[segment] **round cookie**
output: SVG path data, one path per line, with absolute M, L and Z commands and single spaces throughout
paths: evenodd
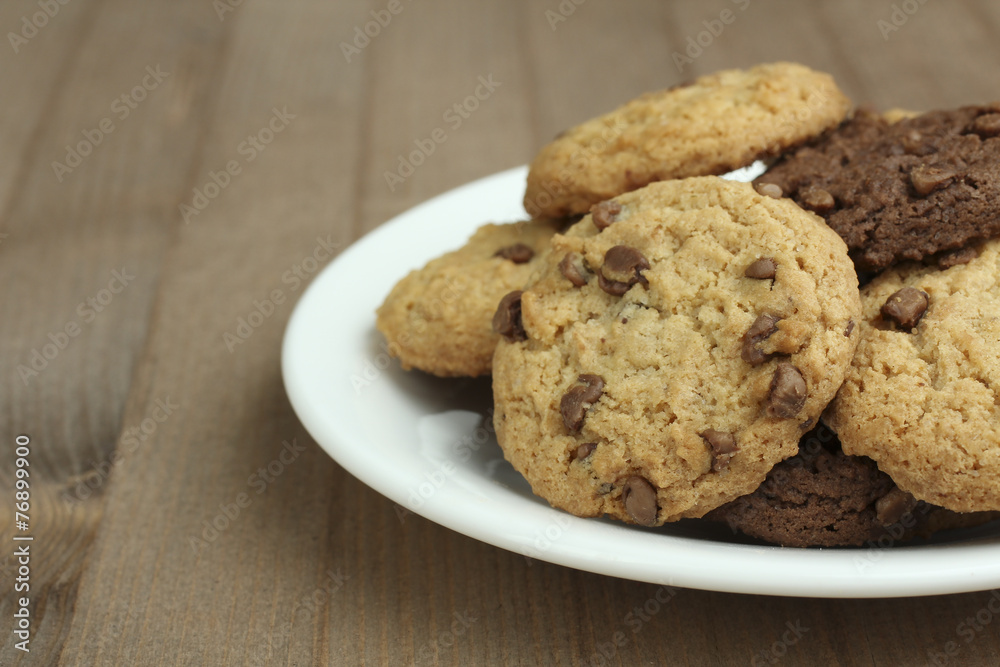
M 387 338 L 389 353 L 399 358 L 403 369 L 416 368 L 438 376 L 476 376 L 490 373 L 494 347 L 499 337 L 491 328 L 491 319 L 501 298 L 510 291 L 521 287 L 528 281 L 550 239 L 560 228 L 560 222 L 546 220 L 504 224 L 488 224 L 478 229 L 465 246 L 433 260 L 421 269 L 413 271 L 396 284 L 377 311 L 376 328 Z
M 542 149 L 530 165 L 524 207 L 532 216 L 559 216 L 586 212 L 595 204 L 655 181 L 693 176 L 722 174 L 765 157 L 777 155 L 838 125 L 852 106 L 830 76 L 793 63 L 763 64 L 748 70 L 725 70 L 668 90 L 646 94 L 609 113 L 568 130 Z
M 993 240 L 954 259 L 968 261 L 945 270 L 909 263 L 882 273 L 862 290 L 863 316 L 857 327 L 860 337 L 857 354 L 826 420 L 838 434 L 846 453 L 871 457 L 900 487 L 917 498 L 956 511 L 1000 510 L 1000 240 Z
M 900 113 L 881 115 L 864 109 L 818 144 L 804 147 L 786 156 L 756 181 L 775 185 L 803 206 L 819 213 L 846 241 L 860 272 L 877 272 L 903 260 L 923 260 L 940 252 L 953 251 L 1000 234 L 1000 208 L 995 204 L 1000 196 L 1000 103 L 906 116 Z
M 860 546 L 864 545 L 885 546 L 949 529 L 971 527 L 997 518 L 998 513 L 986 512 L 959 514 L 919 501 L 899 489 L 869 458 L 844 454 L 834 433 L 822 424 L 802 437 L 797 455 L 779 463 L 769 472 L 765 481 L 757 490 L 710 512 L 706 518 L 727 523 L 734 530 L 781 546 L 808 547 Z
M 563 235 L 556 235 L 533 284 L 504 298 L 493 323 L 504 335 L 493 360 L 496 434 L 508 460 L 550 504 L 580 516 L 610 515 L 629 522 L 653 526 L 684 517 L 698 517 L 726 502 L 756 489 L 774 464 L 796 452 L 800 435 L 812 426 L 841 383 L 857 342 L 852 323 L 860 311 L 856 277 L 842 241 L 820 219 L 789 202 L 758 195 L 749 184 L 704 177 L 655 183 L 601 205 Z

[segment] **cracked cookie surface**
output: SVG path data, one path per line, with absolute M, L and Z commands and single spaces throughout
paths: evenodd
M 773 156 L 837 126 L 852 106 L 830 76 L 793 63 L 762 64 L 748 70 L 727 70 L 698 78 L 689 84 L 644 95 L 611 112 L 569 129 L 543 148 L 531 163 L 524 202 L 528 214 L 539 216 L 560 216 L 587 212 L 592 205 L 656 181 L 693 176 L 721 174 L 752 163 L 756 159 Z
M 758 195 L 750 185 L 703 177 L 654 184 L 601 205 L 564 234 L 554 236 L 536 280 L 506 304 L 498 320 L 516 323 L 497 347 L 494 362 L 495 427 L 506 456 L 537 493 L 553 505 L 580 516 L 609 515 L 631 523 L 657 525 L 684 517 L 697 517 L 758 487 L 775 463 L 796 453 L 800 436 L 812 426 L 841 383 L 858 338 L 852 323 L 861 313 L 856 278 L 843 241 L 816 217 L 789 201 Z
M 501 298 L 510 291 L 523 286 L 537 266 L 550 238 L 561 227 L 561 221 L 537 220 L 505 224 L 488 224 L 478 229 L 464 246 L 431 261 L 423 268 L 413 271 L 396 284 L 377 312 L 376 327 L 387 339 L 389 352 L 399 359 L 404 369 L 415 368 L 439 376 L 476 376 L 490 373 L 494 347 L 500 337 L 491 329 L 491 319 Z
M 956 511 L 1000 510 L 1000 239 L 983 244 L 966 255 L 966 263 L 943 270 L 916 264 L 906 264 L 882 273 L 862 289 L 863 316 L 858 325 L 860 340 L 856 357 L 826 419 L 837 432 L 846 453 L 872 457 L 897 485 L 917 498 Z
M 871 111 L 861 111 L 821 142 L 797 149 L 756 180 L 781 187 L 782 193 L 823 216 L 831 227 L 844 238 L 860 272 L 876 272 L 901 261 L 921 261 L 938 253 L 952 251 L 1000 235 L 1000 207 L 995 206 L 1000 194 L 1000 103 L 931 112 L 910 117 L 901 112 L 879 115 Z

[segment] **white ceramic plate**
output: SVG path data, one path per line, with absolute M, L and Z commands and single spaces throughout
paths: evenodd
M 527 556 L 596 573 L 661 584 L 728 592 L 827 597 L 890 597 L 966 592 L 1000 587 L 1000 536 L 995 526 L 913 546 L 851 549 L 800 549 L 765 546 L 737 538 L 726 526 L 690 520 L 658 529 L 643 529 L 609 521 L 571 517 L 532 495 L 528 485 L 503 459 L 488 420 L 491 403 L 489 380 L 444 380 L 403 370 L 385 353 L 383 340 L 374 327 L 374 311 L 398 279 L 430 259 L 459 246 L 484 222 L 521 219 L 525 168 L 515 168 L 458 188 L 416 207 L 381 226 L 344 252 L 317 277 L 299 301 L 286 330 L 282 355 L 284 383 L 295 411 L 315 440 L 347 471 L 396 503 L 402 522 L 410 510 L 462 534 Z

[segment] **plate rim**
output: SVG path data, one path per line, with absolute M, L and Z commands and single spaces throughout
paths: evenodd
M 844 569 L 844 561 L 869 552 L 867 548 L 810 549 L 730 543 L 659 533 L 622 524 L 578 518 L 533 500 L 529 506 L 512 501 L 535 522 L 565 525 L 564 531 L 616 538 L 670 555 L 672 550 L 685 555 L 685 566 L 678 571 L 651 565 L 647 559 L 621 554 L 604 561 L 583 550 L 577 540 L 559 539 L 546 551 L 529 555 L 540 560 L 598 574 L 681 587 L 735 593 L 830 598 L 885 598 L 974 592 L 1000 587 L 999 543 L 950 543 L 895 547 L 876 551 L 879 562 L 887 559 L 900 567 L 900 571 L 881 572 L 877 577 Z M 321 449 L 354 477 L 409 511 L 466 536 L 528 557 L 526 535 L 509 532 L 515 530 L 489 507 L 491 521 L 484 521 L 481 516 L 454 511 L 455 490 L 435 493 L 418 508 L 409 507 L 403 494 L 414 480 L 399 470 L 366 459 L 365 447 L 357 447 L 356 436 L 326 416 L 326 406 L 307 390 L 304 378 L 316 372 L 316 365 L 303 356 L 317 313 L 317 299 L 328 309 L 328 284 L 370 252 L 411 227 L 422 227 L 424 216 L 443 208 L 479 201 L 491 191 L 506 198 L 519 191 L 505 191 L 523 182 L 528 167 L 521 165 L 466 183 L 413 206 L 365 234 L 328 263 L 300 295 L 282 337 L 281 368 L 283 382 L 294 412 Z M 471 214 L 460 226 L 465 239 L 473 228 L 493 217 Z M 804 569 L 823 573 L 791 582 L 781 576 Z M 950 550 L 940 564 L 913 566 Z M 379 303 L 368 303 L 368 326 L 374 326 L 374 311 Z M 745 570 L 748 564 L 756 568 L 757 576 L 750 579 Z M 739 564 L 730 571 L 717 569 L 722 563 Z M 874 561 L 870 566 L 882 570 L 887 569 Z M 383 469 L 373 475 L 372 463 Z

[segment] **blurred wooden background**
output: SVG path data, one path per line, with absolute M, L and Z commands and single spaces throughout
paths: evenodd
M 831 72 L 855 101 L 920 110 L 998 99 L 1000 5 L 987 0 L 806 2 L 749 0 L 686 2 L 379 0 L 352 3 L 314 0 L 9 0 L 0 5 L 0 82 L 5 108 L 0 120 L 0 379 L 0 582 L 0 664 L 7 665 L 424 665 L 852 665 L 999 664 L 1000 632 L 987 622 L 969 638 L 961 625 L 990 607 L 990 592 L 898 600 L 827 600 L 760 597 L 682 590 L 634 635 L 622 619 L 656 594 L 658 588 L 541 563 L 473 541 L 413 515 L 400 523 L 391 503 L 344 472 L 311 441 L 288 406 L 279 375 L 279 343 L 301 285 L 285 279 L 289 270 L 308 280 L 317 247 L 341 248 L 410 206 L 467 181 L 525 162 L 556 132 L 636 96 L 716 69 L 789 58 Z M 31 651 L 15 649 L 13 576 L 15 436 L 31 437 Z M 384 174 L 436 127 L 448 127 L 447 139 L 406 182 L 389 189 Z M 494 93 L 456 127 L 443 123 L 443 114 L 474 91 L 481 75 L 499 83 Z M 224 337 L 275 289 L 287 296 L 239 345 Z M 675 59 L 727 9 L 735 18 L 688 63 Z M 241 513 L 204 545 L 205 523 L 236 507 Z M 285 456 L 279 475 L 258 475 L 281 456 L 285 441 L 297 443 Z M 239 495 L 264 483 L 266 491 L 239 508 Z M 612 647 L 615 632 L 625 630 L 627 643 Z

